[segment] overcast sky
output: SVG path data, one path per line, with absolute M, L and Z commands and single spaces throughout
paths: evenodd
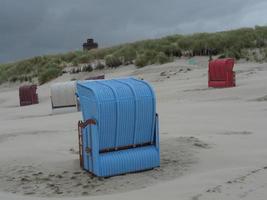
M 65 52 L 80 49 L 82 44 L 88 37 L 92 37 L 103 47 L 121 43 L 134 41 L 142 39 L 159 37 L 171 34 L 201 32 L 206 31 L 210 32 L 224 30 L 246 26 L 267 25 L 267 0 L 158 0 L 0 0 L 0 63 L 13 61 L 37 55 Z

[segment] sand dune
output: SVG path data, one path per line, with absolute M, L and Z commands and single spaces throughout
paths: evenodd
M 267 116 L 267 64 L 245 63 L 238 63 L 235 69 L 237 73 L 237 87 L 224 89 L 212 89 L 207 87 L 207 57 L 195 57 L 197 65 L 189 65 L 186 59 L 181 59 L 169 64 L 148 66 L 138 70 L 133 66 L 129 66 L 101 71 L 98 73 L 105 73 L 108 78 L 131 76 L 142 78 L 151 82 L 156 91 L 158 111 L 160 117 L 161 167 L 154 170 L 118 176 L 106 179 L 93 177 L 82 171 L 79 167 L 77 151 L 77 121 L 81 119 L 81 113 L 75 112 L 52 113 L 49 96 L 50 83 L 40 86 L 38 90 L 41 104 L 24 107 L 19 107 L 17 85 L 4 85 L 0 87 L 0 199 L 63 199 L 117 199 L 180 199 L 184 200 L 221 199 L 265 199 L 267 192 L 267 148 L 266 144 Z M 52 82 L 69 80 L 74 77 L 65 74 Z M 81 78 L 89 75 L 85 73 L 74 76 Z

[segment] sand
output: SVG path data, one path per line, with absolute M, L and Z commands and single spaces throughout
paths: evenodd
M 73 76 L 66 74 L 53 81 L 38 88 L 40 104 L 31 106 L 19 107 L 17 85 L 1 85 L 0 90 L 0 199 L 110 199 L 179 199 L 183 200 L 230 199 L 266 199 L 267 191 L 267 123 L 267 63 L 262 64 L 241 62 L 236 64 L 237 88 L 213 89 L 207 87 L 207 57 L 195 57 L 197 65 L 189 65 L 186 59 L 182 59 L 163 65 L 152 65 L 137 70 L 133 65 L 96 72 L 90 74 L 82 73 L 73 78 L 80 78 L 105 73 L 107 78 L 127 76 L 133 76 L 147 80 L 154 86 L 157 98 L 157 106 L 160 119 L 161 167 L 153 170 L 108 178 L 95 178 L 79 169 L 77 138 L 77 121 L 81 119 L 81 112 L 52 112 L 50 103 L 49 92 L 50 83 L 54 82 L 70 80 Z

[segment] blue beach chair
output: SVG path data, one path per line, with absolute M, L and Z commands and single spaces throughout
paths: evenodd
M 82 168 L 87 171 L 92 173 L 97 176 L 104 177 L 151 169 L 160 166 L 159 139 L 159 132 L 158 117 L 156 113 L 156 99 L 152 88 L 147 82 L 132 78 L 123 78 L 121 79 L 89 81 L 82 81 L 77 83 L 77 91 L 80 101 L 83 120 L 79 122 L 80 142 L 80 159 Z

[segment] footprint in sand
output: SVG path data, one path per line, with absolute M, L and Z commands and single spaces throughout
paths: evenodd
M 83 171 L 75 170 L 71 170 L 53 171 L 44 169 L 40 170 L 40 166 L 21 166 L 10 163 L 11 168 L 1 169 L 0 173 L 0 177 L 4 176 L 5 178 L 0 180 L 0 189 L 7 192 L 42 197 L 54 197 L 61 196 L 72 197 L 101 194 L 106 194 L 122 192 L 140 189 L 159 182 L 162 181 L 171 180 L 184 174 L 197 162 L 197 157 L 195 156 L 199 149 L 205 149 L 209 147 L 209 145 L 195 137 L 180 137 L 176 138 L 172 138 L 161 141 L 161 167 L 151 170 L 107 178 L 101 178 L 95 177 Z
M 255 101 L 262 102 L 267 101 L 267 95 L 265 95 L 265 96 L 257 98 L 256 100 L 255 98 Z
M 218 134 L 225 135 L 249 135 L 253 134 L 253 132 L 247 131 L 227 131 L 229 132 L 220 133 Z
M 264 167 L 249 171 L 249 172 L 244 175 L 238 177 L 231 180 L 229 180 L 222 184 L 215 187 L 212 187 L 207 190 L 204 193 L 196 195 L 192 197 L 192 200 L 221 199 L 235 199 L 244 198 L 248 196 L 248 195 L 252 196 L 259 191 L 260 193 L 262 189 L 263 189 L 267 187 L 265 183 L 267 175 L 266 170 L 267 170 L 267 166 L 264 166 Z

